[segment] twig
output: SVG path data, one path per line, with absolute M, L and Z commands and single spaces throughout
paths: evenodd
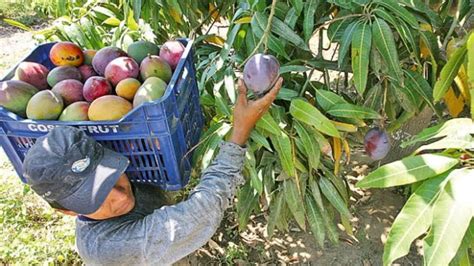
M 269 35 L 271 31 L 271 27 L 274 14 L 275 13 L 276 5 L 277 0 L 272 0 L 272 3 L 269 18 L 268 16 L 268 21 L 262 37 L 255 47 L 253 51 L 251 53 L 238 68 L 242 68 L 245 64 L 258 50 L 263 43 L 264 45 L 264 52 L 268 51 L 267 50 L 267 40 Z
M 209 13 L 200 24 L 191 30 L 190 34 L 190 38 L 193 39 L 194 39 L 195 36 L 198 29 L 202 28 L 203 25 L 211 18 L 213 13 L 217 10 L 218 10 L 218 15 L 220 15 L 221 10 L 223 6 L 226 1 L 222 1 L 218 7 L 217 7 L 211 11 Z M 216 20 L 214 20 L 213 25 L 215 21 Z
M 453 21 L 447 34 L 445 39 L 444 39 L 442 47 L 445 49 L 446 49 L 448 43 L 450 38 L 451 38 L 452 33 L 453 33 L 456 26 L 458 22 L 459 16 L 459 10 L 461 9 L 461 5 L 462 1 L 458 1 L 457 13 L 453 20 Z
M 316 34 L 319 30 L 320 30 L 327 24 L 329 24 L 337 21 L 342 20 L 353 17 L 360 17 L 364 15 L 358 14 L 350 14 L 352 15 L 348 15 L 333 19 L 326 21 L 321 25 L 313 31 L 312 35 Z

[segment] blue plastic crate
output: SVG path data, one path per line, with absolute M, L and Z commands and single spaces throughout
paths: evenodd
M 178 190 L 184 187 L 188 182 L 191 170 L 192 147 L 197 144 L 203 127 L 203 118 L 199 102 L 199 92 L 197 86 L 193 57 L 192 40 L 180 39 L 186 48 L 162 98 L 153 102 L 146 103 L 134 109 L 121 119 L 116 121 L 95 121 L 69 122 L 25 119 L 5 109 L 0 106 L 0 143 L 21 179 L 25 182 L 22 172 L 22 163 L 27 151 L 34 143 L 37 138 L 45 134 L 51 129 L 58 126 L 74 126 L 83 130 L 101 144 L 126 156 L 131 160 L 126 172 L 132 182 L 148 183 L 159 186 L 166 190 Z M 54 43 L 46 43 L 38 46 L 27 56 L 22 60 L 40 63 L 52 70 L 54 66 L 49 59 L 49 52 Z M 17 66 L 15 66 L 1 81 L 11 79 Z

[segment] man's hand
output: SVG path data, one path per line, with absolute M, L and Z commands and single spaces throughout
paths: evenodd
M 239 79 L 238 85 L 239 95 L 234 108 L 233 131 L 230 141 L 239 145 L 244 145 L 247 141 L 253 128 L 257 122 L 265 113 L 269 108 L 276 97 L 282 85 L 283 79 L 280 77 L 271 90 L 263 97 L 254 101 L 247 101 L 247 89 L 242 79 Z

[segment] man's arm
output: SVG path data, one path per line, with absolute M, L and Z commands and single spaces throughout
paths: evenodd
M 247 90 L 241 79 L 239 83 L 239 95 L 234 110 L 233 131 L 229 142 L 221 143 L 220 152 L 211 164 L 204 172 L 200 183 L 195 189 L 187 200 L 178 204 L 161 208 L 145 219 L 147 230 L 145 249 L 145 253 L 148 259 L 157 263 L 164 264 L 172 263 L 186 256 L 205 244 L 210 239 L 217 229 L 222 219 L 224 211 L 231 203 L 237 188 L 244 181 L 241 172 L 244 161 L 245 149 L 241 147 L 246 143 L 255 124 L 268 109 L 281 88 L 282 78 L 277 83 L 267 95 L 256 101 L 247 101 L 246 94 Z
M 254 101 L 247 101 L 246 94 L 246 89 L 241 80 L 239 84 L 239 94 L 234 111 L 234 126 L 230 141 L 221 143 L 219 153 L 208 168 L 204 171 L 199 184 L 190 195 L 188 199 L 175 205 L 162 207 L 139 221 L 134 221 L 127 225 L 122 226 L 113 234 L 118 237 L 128 236 L 126 242 L 116 240 L 108 240 L 113 243 L 101 245 L 94 253 L 96 258 L 106 264 L 113 264 L 112 261 L 124 264 L 137 264 L 146 262 L 151 264 L 164 265 L 173 263 L 193 252 L 206 243 L 216 231 L 222 219 L 224 211 L 230 205 L 238 187 L 244 181 L 241 172 L 245 156 L 245 150 L 244 146 L 255 124 L 268 109 L 275 98 L 281 86 L 282 80 L 280 79 L 271 91 L 261 99 Z M 127 252 L 120 252 L 121 247 Z

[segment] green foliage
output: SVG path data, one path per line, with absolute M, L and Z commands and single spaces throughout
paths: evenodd
M 415 143 L 421 141 L 431 142 L 426 149 L 420 149 L 416 152 L 426 150 L 434 152 L 434 154 L 426 154 L 413 156 L 381 167 L 373 172 L 357 183 L 358 187 L 388 187 L 409 184 L 417 184 L 411 196 L 398 215 L 393 224 L 387 239 L 384 251 L 384 265 L 391 265 L 393 261 L 407 254 L 412 242 L 422 234 L 427 233 L 424 239 L 425 265 L 431 265 L 435 264 L 447 265 L 454 259 L 455 265 L 467 265 L 459 263 L 461 258 L 469 262 L 469 247 L 469 242 L 473 240 L 472 236 L 474 196 L 471 191 L 474 184 L 474 165 L 472 159 L 472 135 L 474 131 L 474 124 L 471 119 L 460 118 L 447 121 L 437 126 L 426 129 L 408 143 Z M 451 145 L 431 145 L 440 142 L 440 138 Z M 459 139 L 471 138 L 467 147 Z
M 465 46 L 450 59 L 439 52 L 447 49 L 449 40 L 461 37 L 464 17 L 472 15 L 468 1 L 459 1 L 455 7 L 452 1 L 337 0 L 319 1 L 288 0 L 278 1 L 254 0 L 224 1 L 179 1 L 173 0 L 105 1 L 91 0 L 82 5 L 68 6 L 67 15 L 58 18 L 50 28 L 36 33 L 41 41 L 66 40 L 75 42 L 86 48 L 97 49 L 108 44 L 125 48 L 134 40 L 143 39 L 161 43 L 171 38 L 185 36 L 195 38 L 197 79 L 201 95 L 201 103 L 207 121 L 206 129 L 194 154 L 195 164 L 205 168 L 215 153 L 219 142 L 228 138 L 233 120 L 231 107 L 236 99 L 235 81 L 248 58 L 258 52 L 270 53 L 277 57 L 281 65 L 280 75 L 284 78 L 283 88 L 271 110 L 259 121 L 248 143 L 247 160 L 244 171 L 249 180 L 239 192 L 237 210 L 240 229 L 244 229 L 250 215 L 261 210 L 260 202 L 269 207 L 268 234 L 272 235 L 273 229 L 288 230 L 288 222 L 294 219 L 301 228 L 322 234 L 315 238 L 323 246 L 325 237 L 335 243 L 338 239 L 338 232 L 334 224 L 334 216 L 340 216 L 347 232 L 351 232 L 348 186 L 338 172 L 343 158 L 343 144 L 347 159 L 350 152 L 348 142 L 352 134 L 369 124 L 376 124 L 395 132 L 406 121 L 428 106 L 440 117 L 443 105 L 432 102 L 443 98 L 447 88 L 456 83 L 455 87 L 466 99 L 466 106 L 470 106 L 469 87 L 461 88 L 467 79 L 461 77 L 461 69 L 466 65 L 466 57 L 472 58 L 472 46 Z M 450 152 L 439 155 L 419 155 L 383 167 L 369 175 L 360 185 L 380 187 L 418 182 L 428 183 L 412 202 L 421 206 L 420 199 L 431 198 L 425 187 L 438 186 L 429 182 L 446 173 L 453 173 L 460 162 L 451 151 L 468 148 L 451 145 L 460 143 L 458 138 L 449 142 L 436 143 L 436 147 Z M 430 231 L 426 244 L 428 254 L 439 255 L 438 244 L 445 235 Z M 227 36 L 223 38 L 207 30 L 220 20 L 228 24 Z M 405 254 L 403 250 L 414 239 L 412 235 L 402 240 L 403 248 L 386 258 L 385 263 Z M 345 76 L 343 90 L 331 79 L 330 72 L 336 72 Z M 435 224 L 433 219 L 412 230 L 416 234 L 427 229 L 426 224 L 445 229 L 445 224 Z M 325 52 L 328 42 L 338 47 L 338 58 L 327 56 Z M 454 245 L 445 252 L 449 259 L 460 238 L 449 239 Z M 401 169 L 400 179 L 388 178 L 387 172 Z M 446 199 L 436 206 L 458 206 Z M 428 134 L 437 128 L 419 136 L 429 139 Z M 473 78 L 470 70 L 466 72 L 472 83 Z M 454 189 L 458 185 L 451 183 L 447 188 Z M 411 217 L 417 214 L 409 212 L 406 216 Z M 419 172 L 415 169 L 431 169 Z

